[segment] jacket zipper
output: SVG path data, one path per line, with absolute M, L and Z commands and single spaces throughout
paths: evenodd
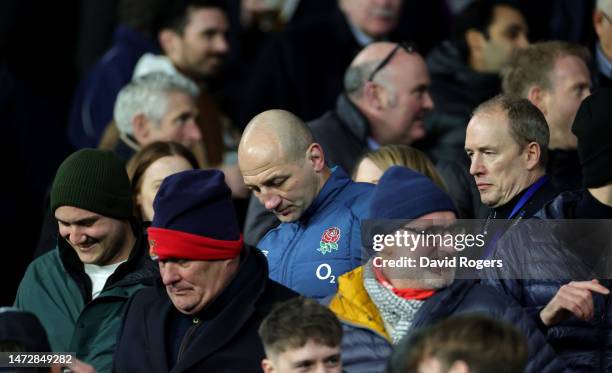
M 193 324 L 188 330 L 183 338 L 179 351 L 177 358 L 177 363 L 180 361 L 184 352 L 188 346 L 192 336 L 200 324 L 200 319 L 196 317 L 195 316 L 192 320 L 192 324 Z

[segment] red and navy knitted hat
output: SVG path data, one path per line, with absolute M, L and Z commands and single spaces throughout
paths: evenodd
M 223 173 L 217 170 L 189 170 L 168 176 L 162 183 L 153 203 L 154 215 L 152 225 L 148 230 L 151 256 L 157 259 L 164 260 L 170 258 L 194 260 L 209 260 L 230 259 L 240 254 L 243 246 L 242 238 L 231 197 L 231 191 L 225 182 Z

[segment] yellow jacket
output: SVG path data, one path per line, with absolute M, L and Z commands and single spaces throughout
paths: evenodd
M 378 309 L 369 296 L 363 284 L 363 265 L 337 278 L 338 280 L 338 291 L 329 303 L 329 307 L 342 322 L 356 326 L 369 329 L 377 333 L 391 343 L 391 340 L 385 329 L 383 320 Z

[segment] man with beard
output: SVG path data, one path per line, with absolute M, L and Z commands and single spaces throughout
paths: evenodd
M 200 114 L 199 124 L 206 150 L 207 163 L 213 167 L 222 163 L 225 150 L 223 135 L 225 119 L 214 96 L 214 83 L 220 74 L 230 47 L 226 36 L 229 28 L 224 2 L 217 0 L 182 0 L 169 2 L 165 10 L 160 13 L 158 21 L 158 40 L 164 55 L 144 54 L 134 69 L 134 78 L 153 72 L 162 72 L 181 75 L 194 81 L 200 89 L 200 94 L 197 100 L 197 104 Z
M 78 359 L 92 365 L 99 371 L 110 371 L 119 327 L 128 299 L 138 290 L 153 283 L 158 276 L 154 263 L 149 259 L 146 241 L 143 237 L 142 228 L 133 214 L 133 206 L 130 182 L 121 159 L 109 151 L 84 149 L 70 155 L 59 167 L 51 189 L 51 208 L 59 226 L 59 236 L 56 248 L 33 261 L 28 268 L 19 287 L 14 307 L 35 313 L 47 332 L 52 351 L 74 351 Z
M 527 372 L 555 372 L 560 370 L 559 362 L 534 323 L 527 316 L 511 299 L 499 294 L 493 289 L 472 280 L 455 280 L 455 269 L 450 265 L 439 268 L 421 268 L 420 258 L 442 259 L 453 255 L 454 247 L 419 244 L 409 248 L 393 244 L 387 245 L 364 265 L 340 277 L 338 293 L 325 301 L 342 322 L 344 331 L 342 346 L 344 368 L 352 372 L 378 372 L 383 370 L 394 345 L 404 337 L 425 326 L 453 315 L 479 313 L 507 321 L 515 325 L 529 340 L 529 360 Z M 376 187 L 370 203 L 369 218 L 374 219 L 404 219 L 409 221 L 396 228 L 387 229 L 385 233 L 416 234 L 421 232 L 450 231 L 449 227 L 456 219 L 456 211 L 450 198 L 425 176 L 406 168 L 393 166 L 383 175 Z M 399 260 L 416 260 L 416 266 L 395 267 L 386 263 Z M 392 223 L 387 221 L 386 228 Z
M 462 150 L 466 126 L 472 111 L 476 106 L 499 93 L 501 88 L 499 72 L 513 52 L 528 45 L 526 21 L 514 2 L 508 1 L 473 1 L 454 20 L 451 40 L 444 42 L 427 56 L 427 62 L 432 81 L 431 93 L 437 108 L 426 120 L 427 133 L 426 144 L 422 144 L 430 157 L 435 160 L 465 158 Z

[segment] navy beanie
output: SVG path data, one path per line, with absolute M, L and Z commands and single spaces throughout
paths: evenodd
M 572 127 L 572 131 L 578 139 L 577 148 L 583 175 L 583 182 L 586 187 L 591 188 L 599 187 L 612 182 L 612 88 L 603 88 L 596 91 L 590 96 L 583 101 L 578 111 Z
M 36 316 L 32 313 L 15 308 L 9 307 L 0 308 L 0 343 L 6 343 L 11 342 L 20 344 L 25 348 L 26 352 L 47 352 L 51 351 L 46 332 L 44 328 Z
M 153 202 L 154 216 L 151 226 L 155 228 L 163 228 L 201 236 L 218 240 L 234 241 L 240 239 L 240 231 L 231 197 L 231 191 L 225 182 L 223 173 L 218 170 L 188 170 L 171 175 L 165 178 Z
M 408 168 L 399 166 L 392 166 L 383 174 L 375 188 L 370 202 L 369 219 L 415 219 L 432 212 L 443 211 L 451 211 L 458 214 L 451 198 L 426 176 Z

